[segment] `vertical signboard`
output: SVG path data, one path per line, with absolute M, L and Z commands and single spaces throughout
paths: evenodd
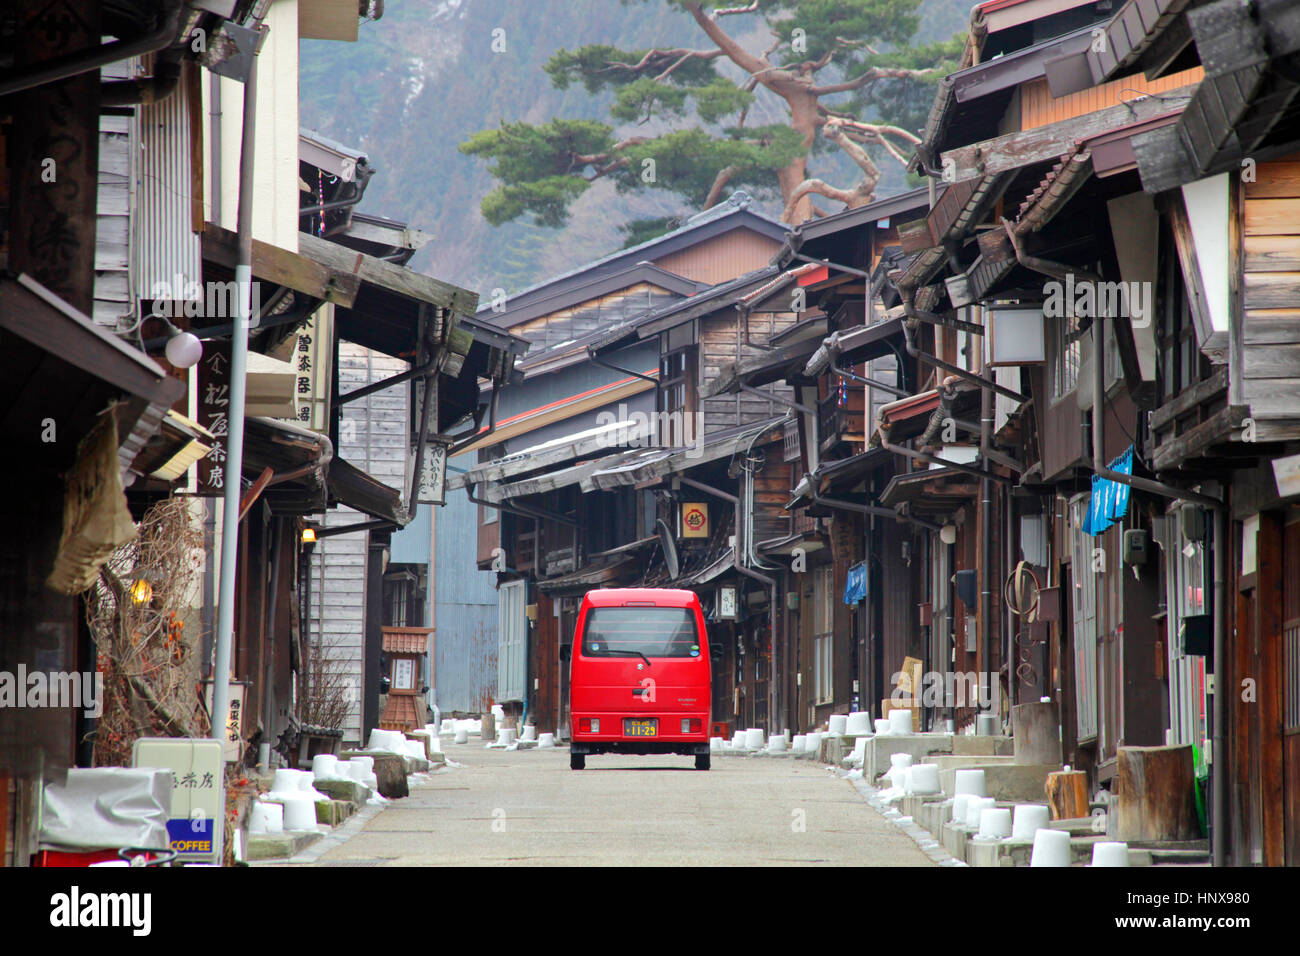
M 141 738 L 134 743 L 133 766 L 168 769 L 172 774 L 172 803 L 167 824 L 170 847 L 178 853 L 177 862 L 220 864 L 222 860 L 225 815 L 224 764 L 221 741 L 209 739 L 181 738 Z
M 444 443 L 428 440 L 424 450 L 424 457 L 420 469 L 417 487 L 417 502 L 423 504 L 445 505 L 445 484 L 448 446 Z
M 333 305 L 328 303 L 316 311 L 299 331 L 291 361 L 296 375 L 294 392 L 295 418 L 300 425 L 322 433 L 328 433 L 332 366 L 333 360 Z
M 232 681 L 229 685 L 227 714 L 225 719 L 224 752 L 226 761 L 231 762 L 238 761 L 242 755 L 244 746 L 242 735 L 243 708 L 245 685 L 241 682 Z M 205 682 L 206 703 L 208 712 L 212 713 L 212 681 Z
M 224 494 L 229 430 L 230 374 L 230 344 L 211 341 L 204 345 L 205 354 L 198 366 L 198 422 L 216 438 L 208 454 L 197 463 L 197 494 L 218 497 Z

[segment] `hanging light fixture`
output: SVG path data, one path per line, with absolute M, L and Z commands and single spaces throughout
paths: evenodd
M 163 320 L 167 326 L 169 338 L 165 346 L 165 355 L 169 363 L 178 369 L 187 369 L 197 364 L 202 357 L 203 351 L 202 343 L 199 338 L 189 331 L 181 331 L 168 320 Z
M 142 577 L 136 580 L 130 588 L 130 595 L 134 603 L 140 605 L 148 603 L 152 599 L 153 593 L 151 583 Z

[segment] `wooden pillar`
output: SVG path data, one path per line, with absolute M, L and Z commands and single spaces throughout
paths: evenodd
M 99 124 L 99 70 L 95 70 L 13 95 L 14 122 L 8 139 L 11 207 L 9 269 L 28 274 L 87 315 L 93 307 Z M 55 57 L 100 46 L 100 0 L 18 0 L 15 72 L 19 74 Z
M 361 747 L 366 745 L 371 731 L 377 727 L 379 715 L 379 671 L 382 648 L 383 592 L 383 572 L 385 551 L 389 535 L 372 531 L 367 533 L 367 558 L 364 597 L 364 629 L 361 689 L 362 695 L 362 710 Z
M 1283 643 L 1284 591 L 1284 519 L 1276 513 L 1260 513 L 1257 543 L 1257 583 L 1254 627 L 1258 651 L 1256 675 L 1257 685 L 1259 777 L 1258 789 L 1262 827 L 1263 861 L 1266 866 L 1285 866 L 1284 818 L 1283 729 L 1284 664 Z M 1239 696 L 1242 690 L 1238 687 L 1229 691 Z

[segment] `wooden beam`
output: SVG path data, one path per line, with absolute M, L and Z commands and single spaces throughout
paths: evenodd
M 242 521 L 270 482 L 274 474 L 273 468 L 265 467 L 259 476 L 241 497 L 239 511 L 238 520 Z
M 314 298 L 330 302 L 343 307 L 353 306 L 361 280 L 349 270 L 334 269 L 303 255 L 254 239 L 252 270 L 254 279 L 272 282 Z M 208 221 L 204 226 L 203 243 L 203 257 L 233 271 L 238 262 L 238 244 L 236 234 Z
M 1162 431 L 1165 426 L 1194 408 L 1222 394 L 1227 388 L 1227 368 L 1222 366 L 1207 379 L 1181 392 L 1173 399 L 1163 404 L 1151 413 L 1150 426 L 1151 431 Z
M 940 156 L 945 169 L 952 163 L 953 177 L 958 182 L 977 177 L 981 177 L 1059 158 L 1082 140 L 1125 126 L 1181 111 L 1188 103 L 1197 86 L 1188 85 L 1165 94 L 1141 96 L 1118 105 L 1030 130 L 1012 133 L 945 152 Z
M 1153 468 L 1158 471 L 1181 466 L 1188 459 L 1195 458 L 1217 443 L 1230 440 L 1239 430 L 1249 411 L 1245 406 L 1229 406 L 1187 431 L 1157 446 L 1153 459 Z
M 427 302 L 458 313 L 473 315 L 477 308 L 479 297 L 473 292 L 415 271 L 316 237 L 306 233 L 299 233 L 300 253 L 329 268 L 344 273 L 355 273 L 364 281 L 414 299 Z

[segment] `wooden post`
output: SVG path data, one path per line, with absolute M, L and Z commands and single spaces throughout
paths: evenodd
M 1087 773 L 1080 771 L 1061 771 L 1048 774 L 1045 784 L 1046 797 L 1052 820 L 1077 819 L 1089 816 L 1089 803 L 1087 793 Z
M 1283 517 L 1276 512 L 1262 512 L 1256 546 L 1257 573 L 1255 633 L 1257 653 L 1256 685 L 1258 733 L 1258 796 L 1262 828 L 1261 836 L 1264 866 L 1285 866 L 1286 823 L 1284 819 L 1288 788 L 1296 787 L 1295 781 L 1287 781 L 1284 763 L 1285 735 L 1284 731 L 1285 663 L 1283 650 L 1286 594 L 1286 550 L 1296 542 L 1295 528 L 1285 529 Z M 1241 687 L 1238 683 L 1235 696 L 1241 697 Z
M 1118 794 L 1118 839 L 1126 841 L 1176 841 L 1197 839 L 1201 836 L 1195 806 L 1193 752 L 1189 745 L 1156 747 L 1118 747 L 1116 786 Z
M 1059 765 L 1062 760 L 1059 708 L 1055 702 L 1035 702 L 1015 705 L 1012 709 L 1012 725 L 1015 764 Z

